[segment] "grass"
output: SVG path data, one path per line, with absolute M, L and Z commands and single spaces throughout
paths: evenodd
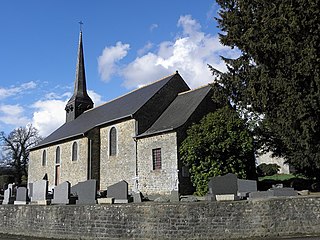
M 289 174 L 276 174 L 271 176 L 259 177 L 258 186 L 258 190 L 263 191 L 267 190 L 270 188 L 274 185 L 279 184 L 283 184 L 284 187 L 292 187 L 296 190 L 306 190 L 304 189 L 315 190 L 311 188 L 311 184 L 314 182 L 311 180 L 300 176 Z
M 269 176 L 259 177 L 259 181 L 267 180 L 280 181 L 284 181 L 289 180 L 297 177 L 291 174 L 274 174 L 276 175 Z

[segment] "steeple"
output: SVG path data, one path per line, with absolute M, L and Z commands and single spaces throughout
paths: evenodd
M 80 31 L 79 39 L 78 54 L 76 69 L 76 76 L 74 86 L 74 91 L 73 95 L 68 102 L 65 108 L 66 112 L 66 123 L 75 119 L 85 111 L 89 109 L 93 108 L 93 102 L 87 93 L 86 84 L 85 70 L 84 61 L 83 47 L 82 38 L 82 31 Z

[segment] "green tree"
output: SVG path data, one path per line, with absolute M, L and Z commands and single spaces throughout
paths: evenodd
M 194 124 L 187 132 L 187 136 L 180 148 L 180 155 L 182 160 L 189 168 L 192 183 L 196 188 L 197 195 L 204 195 L 208 192 L 207 184 L 211 177 L 222 175 L 229 173 L 235 173 L 240 178 L 255 178 L 254 140 L 250 131 L 249 131 L 245 122 L 238 114 L 235 110 L 228 106 L 221 108 L 214 113 L 210 113 L 202 119 L 199 124 Z
M 25 126 L 27 127 L 20 127 L 16 129 L 7 135 L 3 132 L 0 132 L 0 140 L 2 149 L 5 154 L 5 158 L 7 162 L 11 165 L 14 171 L 15 181 L 17 184 L 21 184 L 23 177 L 27 177 L 27 169 L 29 157 L 29 151 L 32 146 L 34 146 L 42 140 L 38 133 L 37 129 L 30 125 Z
M 267 149 L 273 151 L 276 156 L 284 157 L 297 171 L 311 177 L 320 177 L 320 81 L 319 77 L 320 69 L 320 15 L 319 0 L 284 0 L 280 1 L 258 0 L 216 0 L 221 8 L 219 14 L 218 23 L 221 30 L 220 40 L 225 45 L 238 48 L 241 52 L 241 56 L 236 59 L 224 59 L 228 66 L 228 72 L 220 73 L 213 69 L 214 73 L 220 75 L 216 79 L 220 88 L 219 92 L 223 92 L 230 100 L 242 109 L 246 109 L 250 112 L 263 117 L 258 130 L 261 141 Z

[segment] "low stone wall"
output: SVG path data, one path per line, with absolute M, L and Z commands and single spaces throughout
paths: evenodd
M 0 232 L 4 233 L 30 236 L 49 237 L 69 239 L 199 239 L 245 239 L 253 237 L 299 236 L 309 234 L 320 235 L 320 198 L 314 197 L 297 197 L 293 198 L 261 200 L 261 201 L 220 202 L 172 203 L 156 203 L 152 202 L 137 204 L 79 206 L 75 205 L 63 206 L 34 206 L 0 205 Z

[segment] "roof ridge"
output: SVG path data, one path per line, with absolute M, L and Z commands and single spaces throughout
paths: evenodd
M 88 112 L 97 108 L 103 106 L 112 102 L 128 95 L 134 92 L 149 86 L 153 84 L 157 83 L 171 76 L 175 76 L 173 75 L 178 74 L 176 71 L 175 73 L 168 75 L 148 84 L 138 88 L 136 88 L 122 95 L 112 99 L 97 106 L 91 109 L 89 109 L 86 111 L 84 112 Z
M 211 83 L 208 83 L 208 84 L 198 87 L 194 89 L 190 89 L 190 90 L 184 92 L 178 93 L 178 96 L 181 95 L 189 93 L 203 88 L 207 87 L 211 85 Z

